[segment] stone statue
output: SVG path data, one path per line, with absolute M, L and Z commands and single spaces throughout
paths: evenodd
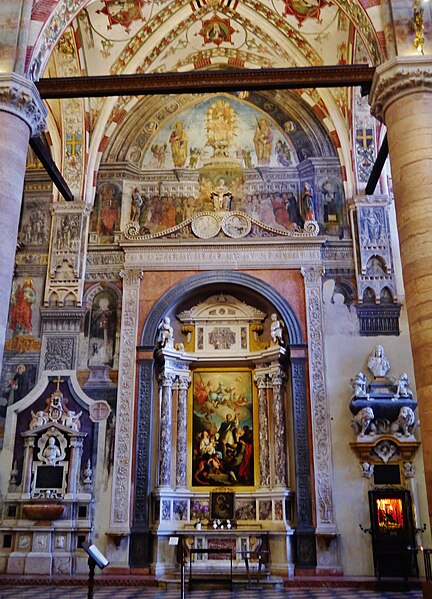
M 383 346 L 379 345 L 376 345 L 368 360 L 368 367 L 374 375 L 375 378 L 380 377 L 385 377 L 386 373 L 390 370 L 390 363 L 385 355 Z
M 168 347 L 173 347 L 174 345 L 173 333 L 173 329 L 170 323 L 170 318 L 167 316 L 165 316 L 160 323 L 158 327 L 159 333 L 158 342 L 162 348 L 167 346 Z
M 414 429 L 416 426 L 415 416 L 413 411 L 410 407 L 404 406 L 401 408 L 397 419 L 390 424 L 390 432 L 399 436 L 403 435 L 407 437 L 413 434 Z
M 48 440 L 48 442 L 42 454 L 44 461 L 49 465 L 56 465 L 60 458 L 61 454 L 60 450 L 56 443 L 55 437 L 51 436 Z
M 367 392 L 366 383 L 367 383 L 365 374 L 359 371 L 352 380 L 351 378 L 351 382 L 354 392 L 353 397 L 361 399 L 362 398 L 369 400 L 369 395 Z
M 366 407 L 361 409 L 358 413 L 352 420 L 352 425 L 357 435 L 363 437 L 368 434 L 372 436 L 376 434 L 376 427 L 373 421 L 375 416 L 373 411 L 370 407 Z
M 67 412 L 63 413 L 61 421 L 63 425 L 76 431 L 80 431 L 81 424 L 79 419 L 82 414 L 82 410 L 77 414 L 72 409 Z
M 414 478 L 415 474 L 415 470 L 413 464 L 409 462 L 405 462 L 403 465 L 403 474 L 406 479 Z
M 402 373 L 398 380 L 395 381 L 395 388 L 396 392 L 393 399 L 396 400 L 400 398 L 412 398 L 413 394 L 409 387 L 409 383 L 407 373 Z
M 362 476 L 365 478 L 369 479 L 373 476 L 374 470 L 374 466 L 368 462 L 366 461 L 361 464 L 362 472 Z
M 32 418 L 29 425 L 29 430 L 33 430 L 37 428 L 39 428 L 46 424 L 48 421 L 48 416 L 45 412 L 41 411 L 37 411 L 35 414 L 32 410 L 31 412 Z
M 86 484 L 91 484 L 92 482 L 92 478 L 93 474 L 91 466 L 91 462 L 88 458 L 86 467 L 83 472 L 83 483 Z
M 272 313 L 271 318 L 270 335 L 272 344 L 277 345 L 283 345 L 283 327 L 282 323 L 278 318 L 276 313 Z

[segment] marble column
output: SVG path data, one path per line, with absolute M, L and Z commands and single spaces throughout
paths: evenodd
M 69 474 L 69 482 L 67 492 L 73 497 L 75 496 L 78 490 L 79 484 L 79 480 L 81 461 L 83 445 L 85 434 L 83 434 L 78 436 L 70 438 L 70 447 Z
M 401 254 L 406 304 L 409 323 L 422 435 L 422 441 L 430 518 L 432 514 L 432 405 L 430 399 L 432 392 L 432 220 L 432 62 L 430 57 L 414 56 L 397 57 L 377 68 L 369 98 L 372 114 L 386 125 L 390 157 Z
M 161 403 L 160 418 L 160 433 L 159 456 L 159 482 L 160 486 L 170 486 L 171 482 L 171 472 L 172 426 L 172 388 L 174 380 L 174 375 L 163 372 L 159 375 L 158 380 L 160 387 L 160 399 Z
M 14 73 L 10 74 L 0 73 L 0 127 L 2 142 L 0 149 L 0 178 L 2 183 L 0 187 L 0 237 L 1 241 L 0 264 L 0 368 L 3 355 L 6 333 L 12 280 L 24 180 L 28 144 L 30 136 L 40 135 L 45 128 L 45 119 L 48 111 L 41 100 L 34 84 L 26 79 Z
M 270 487 L 270 470 L 269 447 L 268 405 L 267 396 L 268 379 L 266 375 L 258 374 L 254 376 L 258 389 L 258 407 L 259 429 L 259 442 L 260 464 L 260 487 Z
M 24 459 L 22 479 L 22 492 L 24 496 L 30 496 L 31 488 L 32 473 L 33 459 L 33 455 L 35 444 L 35 439 L 32 435 L 31 437 L 24 437 Z
M 274 481 L 276 486 L 286 486 L 287 482 L 286 447 L 286 431 L 284 409 L 284 382 L 287 376 L 279 367 L 277 370 L 270 373 L 271 386 L 272 390 L 272 403 L 273 417 L 275 436 L 274 469 Z
M 177 455 L 176 472 L 176 487 L 186 488 L 186 464 L 187 446 L 186 442 L 187 438 L 187 395 L 189 386 L 191 381 L 190 377 L 183 376 L 178 379 L 178 396 L 177 419 L 177 438 L 176 451 Z

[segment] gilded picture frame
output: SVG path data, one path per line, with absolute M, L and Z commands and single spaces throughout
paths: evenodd
M 210 493 L 210 520 L 234 520 L 235 510 L 235 496 L 234 492 L 228 491 L 215 491 Z
M 256 487 L 257 475 L 257 422 L 257 402 L 252 368 L 204 368 L 192 371 L 192 383 L 189 390 L 189 400 L 188 479 L 192 489 L 211 490 L 225 488 L 252 490 Z

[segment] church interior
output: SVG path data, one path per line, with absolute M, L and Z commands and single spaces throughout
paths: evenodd
M 247 559 L 257 559 L 267 584 L 279 584 L 299 576 L 426 579 L 423 549 L 431 548 L 432 478 L 432 416 L 429 405 L 432 385 L 432 249 L 429 226 L 432 222 L 432 24 L 429 3 L 415 0 L 3 0 L 0 12 L 3 43 L 0 49 L 0 211 L 0 572 L 5 575 L 78 576 L 88 572 L 86 543 L 94 543 L 110 562 L 104 574 L 153 576 L 156 582 L 179 581 L 183 560 L 192 561 L 195 576 L 244 575 Z

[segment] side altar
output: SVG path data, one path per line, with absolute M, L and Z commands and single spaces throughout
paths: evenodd
M 83 542 L 89 541 L 95 519 L 95 485 L 102 472 L 97 467 L 97 458 L 103 449 L 106 422 L 111 410 L 106 401 L 92 401 L 80 388 L 74 371 L 44 371 L 34 389 L 26 396 L 8 408 L 5 431 L 4 458 L 10 462 L 10 477 L 7 492 L 3 499 L 0 517 L 0 571 L 10 574 L 23 574 L 68 575 L 87 572 L 87 556 L 82 547 Z

